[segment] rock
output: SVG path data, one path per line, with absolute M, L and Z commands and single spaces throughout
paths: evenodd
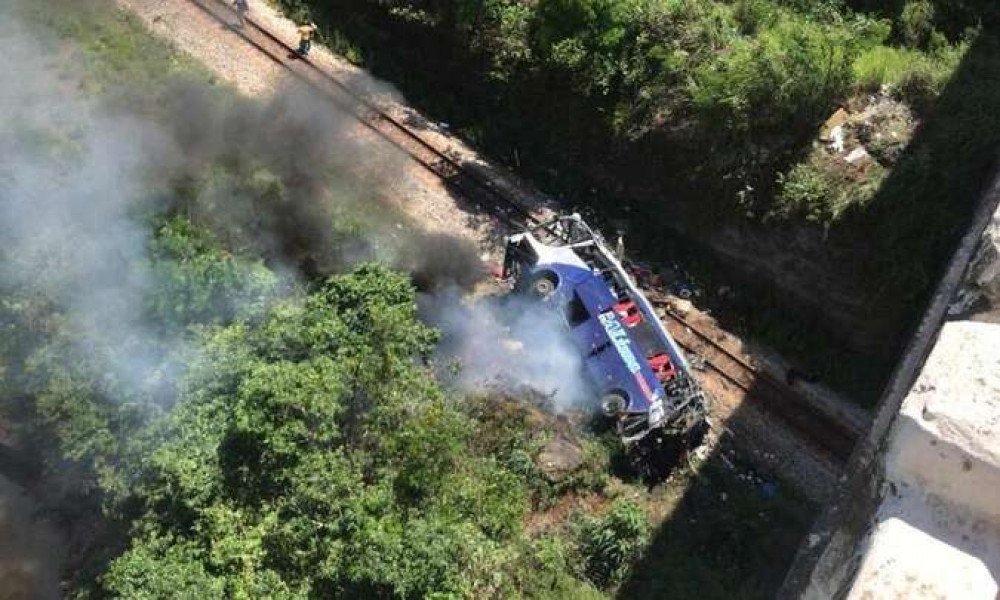
M 1000 306 L 1000 212 L 994 216 L 984 233 L 980 246 L 970 266 L 965 287 L 968 291 L 985 299 L 991 306 L 996 307 Z
M 582 446 L 567 432 L 560 432 L 542 448 L 536 459 L 536 465 L 551 482 L 558 482 L 577 469 L 583 463 L 584 455 Z
M 671 298 L 669 304 L 671 309 L 682 317 L 686 317 L 694 308 L 693 303 L 689 300 L 681 298 Z

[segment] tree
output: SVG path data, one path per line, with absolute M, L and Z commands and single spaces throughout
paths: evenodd
M 528 499 L 524 482 L 489 456 L 477 455 L 470 443 L 473 421 L 442 394 L 420 359 L 432 351 L 435 333 L 417 321 L 413 288 L 404 276 L 367 264 L 348 275 L 330 278 L 307 296 L 277 303 L 259 324 L 237 323 L 207 331 L 199 357 L 186 376 L 177 405 L 157 429 L 154 446 L 142 456 L 133 492 L 143 511 L 131 549 L 113 563 L 105 579 L 108 591 L 123 596 L 139 590 L 154 590 L 173 582 L 200 581 L 230 597 L 295 596 L 304 594 L 421 597 L 440 592 L 463 595 L 493 584 L 497 573 L 509 560 L 503 544 L 516 542 Z

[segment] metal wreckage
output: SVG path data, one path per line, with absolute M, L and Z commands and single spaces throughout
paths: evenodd
M 692 374 L 689 362 L 625 267 L 600 234 L 588 226 L 579 215 L 573 214 L 535 225 L 507 238 L 502 278 L 512 282 L 515 290 L 534 297 L 547 308 L 561 313 L 569 337 L 581 354 L 602 414 L 612 422 L 637 468 L 647 473 L 661 465 L 667 448 L 689 447 L 699 442 L 707 428 L 705 395 Z

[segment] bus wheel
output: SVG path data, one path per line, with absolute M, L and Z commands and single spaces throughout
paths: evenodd
M 531 283 L 530 289 L 532 294 L 537 297 L 544 299 L 551 295 L 556 290 L 556 278 L 554 274 L 548 273 L 542 273 L 534 278 Z
M 601 409 L 605 416 L 610 417 L 615 417 L 624 412 L 627 407 L 627 400 L 622 394 L 615 392 L 611 392 L 601 397 Z

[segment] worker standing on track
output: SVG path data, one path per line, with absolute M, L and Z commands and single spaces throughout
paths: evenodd
M 237 17 L 237 26 L 241 28 L 245 26 L 246 22 L 246 16 L 249 10 L 248 0 L 234 0 L 234 5 Z
M 317 30 L 317 26 L 312 21 L 309 24 L 301 26 L 297 29 L 300 37 L 299 47 L 297 53 L 303 57 L 306 57 L 310 51 L 313 38 Z

